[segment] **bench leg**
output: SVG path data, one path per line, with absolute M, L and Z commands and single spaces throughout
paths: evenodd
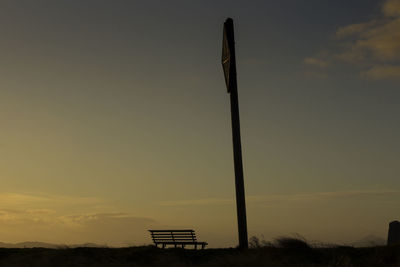
M 165 248 L 165 244 L 162 244 L 162 248 L 164 249 Z
M 195 250 L 197 250 L 197 244 L 195 244 Z
M 205 244 L 202 244 L 202 249 L 206 248 L 205 247 Z

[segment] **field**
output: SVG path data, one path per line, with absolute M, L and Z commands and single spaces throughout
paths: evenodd
M 382 246 L 362 248 L 357 248 L 340 246 L 324 247 L 313 247 L 300 240 L 282 239 L 280 243 L 269 244 L 253 242 L 252 247 L 246 251 L 241 251 L 237 249 L 207 249 L 203 250 L 161 249 L 150 246 L 119 248 L 70 248 L 52 249 L 44 248 L 0 249 L 0 266 L 38 266 L 42 267 L 51 266 L 177 266 L 247 266 L 333 266 L 337 267 L 364 266 L 400 266 L 400 246 Z

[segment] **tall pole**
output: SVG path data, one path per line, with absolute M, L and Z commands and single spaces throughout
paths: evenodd
M 241 141 L 240 131 L 239 110 L 237 83 L 237 79 L 235 53 L 234 28 L 232 19 L 228 18 L 224 24 L 224 32 L 223 49 L 222 62 L 225 75 L 225 79 L 230 96 L 231 110 L 232 135 L 233 143 L 234 166 L 235 176 L 236 200 L 238 225 L 239 243 L 239 249 L 248 249 L 248 242 L 247 227 L 246 212 L 245 197 L 244 182 L 242 158 Z

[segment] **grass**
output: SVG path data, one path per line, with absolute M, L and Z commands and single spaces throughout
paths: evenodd
M 8 249 L 0 249 L 0 266 L 38 266 L 42 267 L 51 266 L 151 266 L 172 266 L 176 267 L 185 266 L 225 266 L 229 267 L 242 266 L 267 266 L 271 267 L 278 266 L 321 266 L 344 267 L 361 266 L 365 267 L 372 266 L 400 266 L 400 246 L 389 246 L 357 248 L 343 246 L 329 247 L 316 247 L 309 244 L 303 238 L 291 238 L 283 237 L 271 242 L 260 241 L 256 238 L 251 238 L 250 242 L 251 248 L 245 252 L 237 249 L 207 249 L 203 250 L 161 249 L 150 246 L 122 248 L 73 248 L 51 249 L 40 248 Z

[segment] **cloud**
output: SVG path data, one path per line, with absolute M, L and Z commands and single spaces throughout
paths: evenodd
M 391 61 L 395 61 L 400 59 L 400 33 L 398 29 L 400 28 L 400 18 L 390 20 L 386 20 L 379 22 L 374 22 L 363 24 L 363 26 L 356 30 L 353 28 L 357 28 L 360 24 L 347 26 L 338 30 L 336 34 L 339 39 L 346 40 L 346 38 L 354 38 L 354 40 L 350 40 L 350 44 L 342 54 L 343 55 L 353 55 L 352 58 L 360 61 L 372 59 L 378 61 L 386 62 Z
M 140 244 L 144 244 L 150 242 L 147 232 L 148 229 L 157 224 L 155 220 L 151 218 L 135 216 L 131 214 L 118 212 L 102 213 L 88 213 L 70 214 L 58 216 L 34 216 L 27 212 L 22 212 L 0 211 L 0 235 L 3 241 L 9 242 L 38 241 L 59 244 L 90 243 L 94 243 L 102 245 L 121 246 Z
M 361 23 L 353 24 L 339 28 L 336 33 L 336 37 L 339 39 L 345 38 L 351 36 L 355 36 L 353 35 L 359 34 L 363 32 L 371 27 L 375 26 L 377 22 L 376 20 L 372 20 L 372 21 L 364 23 Z
M 0 202 L 2 205 L 11 206 L 9 205 L 14 206 L 23 205 L 29 203 L 36 203 L 46 201 L 49 199 L 47 198 L 28 194 L 10 193 L 1 193 L 0 196 Z
M 400 0 L 389 0 L 385 2 L 383 6 L 383 13 L 388 17 L 400 17 Z
M 146 224 L 155 223 L 153 219 L 149 218 L 139 217 L 132 216 L 131 214 L 118 212 L 111 212 L 109 213 L 89 213 L 75 214 L 63 216 L 57 218 L 66 225 L 70 227 L 86 227 L 90 225 L 107 224 L 107 223 L 112 224 L 126 222 L 124 223 L 138 224 L 138 223 L 142 224 Z
M 20 242 L 30 240 L 41 241 L 55 243 L 84 243 L 88 242 L 120 246 L 139 242 L 141 244 L 148 242 L 148 236 L 146 230 L 152 225 L 156 225 L 156 221 L 152 218 L 137 216 L 133 214 L 125 212 L 119 212 L 117 207 L 113 207 L 106 200 L 94 197 L 90 197 L 59 195 L 31 194 L 15 193 L 0 193 L 0 231 L 1 241 L 12 242 Z
M 46 209 L 42 208 L 43 209 L 27 209 L 26 212 L 30 214 L 51 214 L 55 213 L 55 210 L 50 209 Z
M 307 200 L 312 200 L 310 201 L 328 199 L 345 198 L 372 197 L 376 197 L 392 195 L 396 195 L 400 194 L 400 191 L 390 190 L 354 190 L 352 191 L 342 191 L 324 192 L 320 192 L 308 194 L 301 194 L 287 195 L 283 197 L 287 198 L 292 201 Z
M 76 242 L 90 242 L 100 244 L 106 244 L 114 246 L 122 246 L 138 244 L 144 244 L 150 241 L 147 229 L 156 224 L 155 220 L 151 218 L 134 216 L 134 215 L 128 213 L 113 212 L 109 213 L 86 213 L 63 216 L 58 218 L 62 223 L 57 226 L 61 228 L 65 226 L 63 231 L 69 233 L 75 237 Z
M 8 193 L 0 193 L 0 223 L 12 225 L 17 225 L 30 223 L 33 224 L 37 222 L 48 223 L 53 223 L 56 221 L 56 217 L 69 212 L 88 210 L 86 209 L 95 210 L 105 204 L 105 201 L 101 199 L 93 197 L 70 196 L 62 195 L 28 194 L 24 193 Z
M 304 63 L 308 65 L 319 67 L 323 68 L 328 66 L 329 64 L 328 62 L 321 59 L 309 57 L 304 59 Z
M 380 15 L 374 18 L 369 21 L 352 24 L 341 27 L 336 31 L 334 41 L 339 49 L 335 52 L 331 52 L 331 56 L 327 59 L 320 59 L 319 57 L 311 58 L 305 58 L 304 63 L 310 65 L 318 65 L 318 61 L 332 63 L 336 61 L 351 63 L 360 68 L 360 72 L 362 77 L 377 79 L 385 79 L 400 78 L 398 70 L 400 63 L 400 0 L 386 0 L 383 1 Z
M 356 190 L 352 191 L 346 191 L 324 192 L 320 192 L 304 194 L 282 194 L 260 195 L 251 195 L 246 197 L 246 201 L 248 204 L 261 203 L 289 202 L 308 201 L 320 201 L 328 199 L 358 198 L 371 197 L 378 197 L 387 196 L 400 195 L 400 191 L 388 190 L 382 190 L 384 191 L 376 190 L 365 191 L 361 190 Z M 232 205 L 235 203 L 233 198 L 207 198 L 205 199 L 184 200 L 178 201 L 165 201 L 158 203 L 162 206 L 196 206 L 219 205 Z
M 0 193 L 0 202 L 2 206 L 8 206 L 17 207 L 29 205 L 29 206 L 34 205 L 79 205 L 98 204 L 104 202 L 104 201 L 98 198 L 94 197 L 66 196 L 67 195 L 43 195 L 33 194 L 11 193 Z
M 164 201 L 158 202 L 162 206 L 194 206 L 213 205 L 224 205 L 231 204 L 233 203 L 233 199 L 223 198 L 209 198 L 205 199 L 200 199 L 188 200 L 168 201 Z
M 381 66 L 377 65 L 361 73 L 363 76 L 377 80 L 381 79 L 400 78 L 400 66 Z

